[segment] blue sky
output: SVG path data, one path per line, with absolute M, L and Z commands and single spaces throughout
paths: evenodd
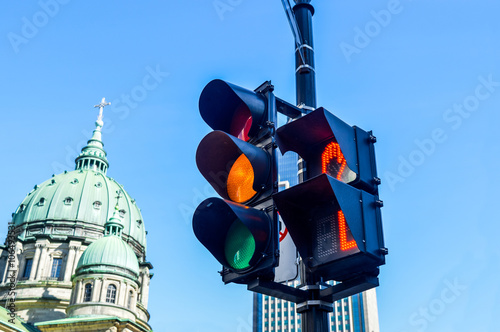
M 155 265 L 150 297 L 151 324 L 156 331 L 250 332 L 251 294 L 242 285 L 223 285 L 217 272 L 221 268 L 193 235 L 190 216 L 200 201 L 215 194 L 195 166 L 195 153 L 198 143 L 210 130 L 198 113 L 198 97 L 205 84 L 216 77 L 252 89 L 271 79 L 278 97 L 295 102 L 293 38 L 280 1 L 219 0 L 121 2 L 46 0 L 29 2 L 4 2 L 0 11 L 0 103 L 1 124 L 0 203 L 1 236 L 5 236 L 9 217 L 33 186 L 66 169 L 74 169 L 73 161 L 93 130 L 98 111 L 92 107 L 104 97 L 113 104 L 105 109 L 103 137 L 110 164 L 109 175 L 121 183 L 142 209 L 148 234 L 148 259 Z M 496 238 L 500 231 L 498 208 L 500 177 L 494 175 L 500 164 L 497 128 L 500 118 L 500 3 L 492 0 L 427 0 L 313 1 L 318 106 L 323 106 L 350 124 L 373 131 L 378 139 L 376 147 L 385 236 L 389 252 L 386 265 L 382 267 L 377 291 L 381 332 L 440 331 L 496 331 L 500 302 L 498 280 L 500 253 Z

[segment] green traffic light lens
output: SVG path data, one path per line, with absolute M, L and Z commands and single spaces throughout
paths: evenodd
M 227 234 L 225 242 L 225 256 L 227 261 L 232 268 L 239 270 L 250 267 L 249 263 L 255 252 L 255 239 L 249 230 L 240 220 L 236 220 L 230 227 Z

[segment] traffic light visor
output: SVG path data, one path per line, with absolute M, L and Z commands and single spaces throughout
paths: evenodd
M 193 218 L 193 228 L 195 235 L 198 239 L 212 254 L 221 264 L 227 268 L 237 271 L 245 270 L 254 266 L 262 258 L 262 254 L 266 249 L 269 244 L 271 236 L 271 222 L 267 214 L 259 210 L 251 208 L 224 200 L 219 198 L 209 198 L 202 202 L 195 211 Z
M 318 109 L 277 129 L 276 141 L 281 152 L 293 151 L 297 153 L 306 161 L 308 176 L 311 178 L 320 174 L 327 174 L 338 180 L 369 192 L 373 194 L 377 192 L 376 173 L 373 145 L 373 137 L 370 132 L 365 131 L 358 127 L 349 125 L 323 108 Z
M 369 271 L 385 262 L 380 250 L 383 245 L 383 239 L 381 234 L 380 209 L 377 205 L 375 196 L 346 184 L 326 174 L 322 174 L 309 180 L 283 191 L 276 193 L 273 197 L 280 214 L 302 258 L 306 260 L 308 268 L 321 274 L 327 280 L 331 279 L 341 281 L 360 271 Z
M 197 150 L 196 157 L 197 166 L 201 173 L 218 193 L 222 197 L 238 203 L 244 203 L 256 197 L 264 188 L 268 187 L 270 179 L 270 158 L 266 152 L 259 148 L 236 138 L 221 131 L 213 131 L 206 136 L 200 143 Z
M 338 259 L 360 252 L 358 245 L 363 242 L 363 230 L 361 224 L 352 223 L 353 220 L 360 220 L 362 216 L 358 205 L 352 209 L 349 205 L 341 204 L 344 199 L 339 194 L 334 192 L 332 184 L 337 188 L 338 183 L 341 189 L 347 189 L 342 194 L 350 196 L 359 204 L 359 191 L 334 179 L 329 176 L 322 175 L 278 193 L 274 195 L 274 200 L 286 226 L 302 257 L 313 257 L 313 266 L 322 264 L 325 260 Z M 353 230 L 348 226 L 353 226 Z
M 266 100 L 263 96 L 252 91 L 221 80 L 216 79 L 207 84 L 200 95 L 199 104 L 200 113 L 205 122 L 214 130 L 221 130 L 241 139 L 247 141 L 256 134 L 266 115 Z

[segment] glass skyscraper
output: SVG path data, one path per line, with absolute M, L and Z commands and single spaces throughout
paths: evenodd
M 365 292 L 337 301 L 333 305 L 333 311 L 328 316 L 330 332 L 379 332 L 379 328 L 377 306 L 375 288 Z M 301 315 L 296 312 L 296 304 L 265 295 L 254 293 L 254 321 L 253 332 L 301 332 Z M 296 281 L 289 284 L 296 286 L 300 283 Z

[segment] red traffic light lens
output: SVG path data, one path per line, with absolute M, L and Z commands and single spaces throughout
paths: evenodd
M 229 131 L 230 134 L 244 141 L 248 141 L 250 137 L 249 138 L 249 134 L 252 124 L 252 116 L 250 111 L 246 105 L 242 103 L 237 109 L 234 113 L 231 123 Z
M 332 141 L 326 145 L 321 155 L 321 173 L 330 175 L 336 179 L 345 183 L 350 183 L 355 180 L 356 180 L 357 176 L 349 167 L 342 151 L 339 144 L 335 141 Z
M 330 142 L 325 148 L 322 154 L 321 158 L 322 172 L 331 176 L 340 181 L 343 173 L 347 164 L 346 160 L 340 149 L 339 143 L 334 142 Z

